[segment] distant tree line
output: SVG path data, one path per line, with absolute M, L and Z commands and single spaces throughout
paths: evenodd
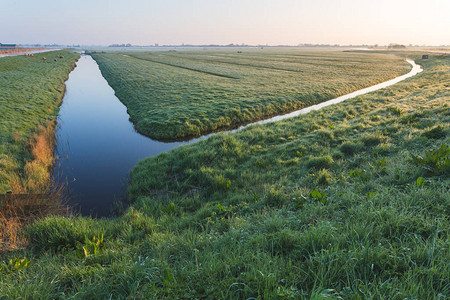
M 388 45 L 388 49 L 404 49 L 407 47 L 404 45 L 395 43 L 391 43 Z
M 129 44 L 114 44 L 107 46 L 110 47 L 131 47 L 134 45 L 127 43 Z

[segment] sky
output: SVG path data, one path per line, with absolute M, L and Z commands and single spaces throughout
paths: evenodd
M 295 45 L 304 43 L 353 45 L 370 44 L 385 45 L 391 43 L 427 45 L 450 45 L 450 0 L 249 0 L 70 0 L 0 0 L 0 43 L 108 45 L 115 43 L 130 43 L 135 45 L 200 44 L 228 44 Z

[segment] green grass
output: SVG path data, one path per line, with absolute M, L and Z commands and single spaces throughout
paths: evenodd
M 253 126 L 235 134 L 223 134 L 141 161 L 130 174 L 129 193 L 134 205 L 121 217 L 106 219 L 48 217 L 29 226 L 25 232 L 31 247 L 21 251 L 5 254 L 0 273 L 0 295 L 6 298 L 44 299 L 53 298 L 102 299 L 106 298 L 171 299 L 324 299 L 445 299 L 450 296 L 449 185 L 450 57 L 431 55 L 428 61 L 418 61 L 424 65 L 424 72 L 399 84 L 296 118 L 272 124 Z M 403 114 L 395 114 L 390 107 L 399 108 Z
M 384 54 L 358 53 L 331 51 L 275 50 L 260 50 L 250 49 L 238 54 L 233 50 L 211 51 L 160 52 L 148 53 L 135 52 L 115 53 L 91 53 L 99 65 L 103 75 L 115 91 L 119 99 L 126 105 L 132 121 L 139 132 L 156 139 L 163 140 L 183 139 L 237 126 L 318 103 L 398 76 L 410 70 L 410 65 L 398 57 Z
M 70 51 L 57 51 L 46 53 L 36 54 L 32 57 L 20 56 L 0 58 L 0 182 L 0 194 L 11 188 L 10 181 L 13 174 L 23 174 L 26 162 L 32 159 L 30 144 L 33 136 L 37 134 L 40 126 L 44 126 L 47 121 L 55 122 L 59 105 L 64 94 L 64 82 L 73 68 L 78 55 Z M 57 55 L 66 57 L 55 62 L 53 58 Z M 47 62 L 42 61 L 41 57 L 47 57 Z

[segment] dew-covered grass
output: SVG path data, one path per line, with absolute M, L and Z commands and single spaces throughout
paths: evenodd
M 385 81 L 406 73 L 410 70 L 410 65 L 401 58 L 386 54 L 358 53 L 333 51 L 273 50 L 249 49 L 238 53 L 234 50 L 173 51 L 146 53 L 137 52 L 111 53 L 91 53 L 99 65 L 103 75 L 114 90 L 119 99 L 126 105 L 131 119 L 138 131 L 155 139 L 164 140 L 185 139 L 220 130 L 232 128 L 251 122 L 299 109 Z

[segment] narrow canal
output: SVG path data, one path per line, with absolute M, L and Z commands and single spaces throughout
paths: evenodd
M 132 167 L 141 159 L 166 151 L 178 146 L 183 143 L 165 143 L 152 140 L 136 132 L 129 118 L 125 107 L 114 94 L 113 90 L 103 77 L 96 62 L 89 55 L 82 55 L 77 63 L 77 67 L 70 73 L 69 78 L 66 82 L 66 93 L 58 115 L 56 161 L 53 173 L 56 181 L 68 187 L 69 204 L 78 212 L 83 215 L 106 216 L 110 214 L 113 203 L 120 200 L 126 191 L 127 176 Z
M 66 92 L 60 109 L 56 134 L 57 139 L 56 156 L 56 161 L 53 174 L 56 182 L 67 187 L 69 199 L 68 204 L 83 215 L 90 215 L 99 217 L 108 216 L 112 211 L 115 202 L 119 203 L 125 198 L 128 173 L 139 160 L 164 152 L 190 142 L 176 142 L 168 143 L 155 141 L 136 132 L 129 118 L 126 108 L 115 95 L 113 90 L 102 75 L 96 62 L 88 55 L 82 55 L 75 69 L 70 73 L 69 78 L 66 82 Z M 370 92 L 386 87 L 413 76 L 422 71 L 421 67 L 408 60 L 413 67 L 409 73 L 389 81 L 336 98 L 292 113 L 253 123 L 231 131 L 237 131 L 251 125 L 277 121 L 290 118 Z

